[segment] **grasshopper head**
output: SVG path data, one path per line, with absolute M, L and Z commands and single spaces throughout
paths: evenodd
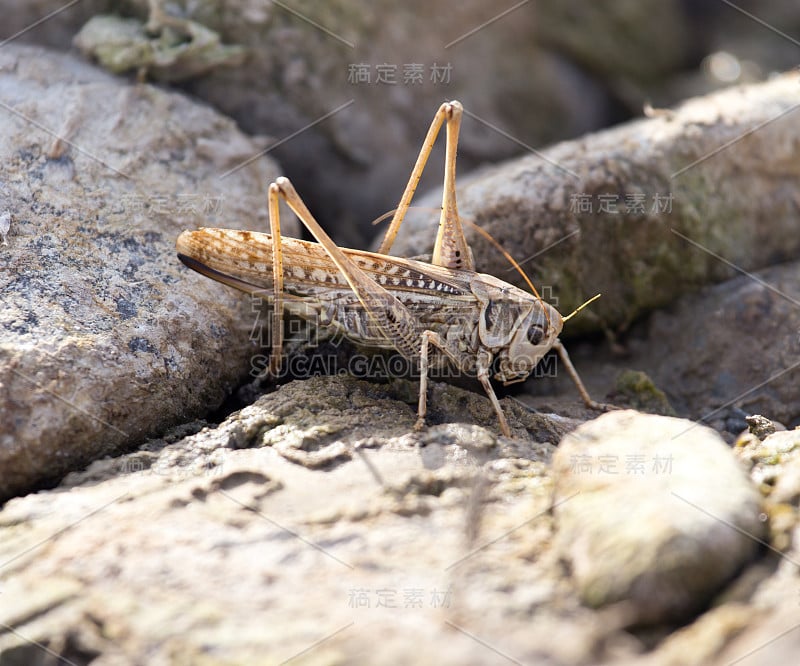
M 563 323 L 560 315 L 556 309 L 544 302 L 539 302 L 524 318 L 516 329 L 507 348 L 498 353 L 495 378 L 507 385 L 526 380 L 530 374 L 544 355 L 551 349 L 561 331 Z

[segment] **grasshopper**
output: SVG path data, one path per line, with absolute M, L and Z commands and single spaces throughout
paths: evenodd
M 416 430 L 425 426 L 428 375 L 432 364 L 451 363 L 460 371 L 477 377 L 495 409 L 502 434 L 511 438 L 510 427 L 490 381 L 490 376 L 506 385 L 526 380 L 542 357 L 552 348 L 557 352 L 587 406 L 594 409 L 606 408 L 591 399 L 558 337 L 564 320 L 556 309 L 543 300 L 493 276 L 476 272 L 472 252 L 467 242 L 457 210 L 455 186 L 456 150 L 463 108 L 458 101 L 444 102 L 435 114 L 406 187 L 377 253 L 339 248 L 316 221 L 288 179 L 280 176 L 268 189 L 270 234 L 238 230 L 210 228 L 182 232 L 176 242 L 178 257 L 188 267 L 215 280 L 251 294 L 267 294 L 272 306 L 272 340 L 269 372 L 276 376 L 281 369 L 283 310 L 331 330 L 364 347 L 395 351 L 419 365 L 420 381 Z M 443 196 L 439 226 L 431 262 L 388 256 L 439 132 L 446 122 L 446 150 Z M 279 199 L 284 199 L 318 243 L 280 236 Z

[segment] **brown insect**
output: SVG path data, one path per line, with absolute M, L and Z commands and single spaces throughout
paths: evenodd
M 424 427 L 428 375 L 432 364 L 452 363 L 460 372 L 477 377 L 495 409 L 503 435 L 512 434 L 489 377 L 507 384 L 526 380 L 542 357 L 551 349 L 556 350 L 587 406 L 596 409 L 605 408 L 591 399 L 558 338 L 564 321 L 558 311 L 538 297 L 490 275 L 477 273 L 456 207 L 455 180 L 456 152 L 462 109 L 460 102 L 443 103 L 434 118 L 395 214 L 377 253 L 339 248 L 318 224 L 287 178 L 279 178 L 269 186 L 268 201 L 271 234 L 209 227 L 180 233 L 176 245 L 179 259 L 190 268 L 241 291 L 268 296 L 273 307 L 272 346 L 269 371 L 276 376 L 280 370 L 282 351 L 282 319 L 284 310 L 331 331 L 337 331 L 361 346 L 398 352 L 407 359 L 419 362 L 420 382 L 417 429 Z M 444 189 L 440 222 L 431 263 L 388 255 L 415 191 L 439 130 L 446 121 L 446 146 Z M 286 202 L 319 243 L 280 236 L 279 198 Z

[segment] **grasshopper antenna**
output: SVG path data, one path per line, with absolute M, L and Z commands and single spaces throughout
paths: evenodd
M 376 218 L 371 222 L 371 226 L 376 226 L 386 220 L 390 218 L 394 215 L 397 210 L 397 208 L 390 210 Z M 408 207 L 411 208 L 418 208 L 413 206 Z
M 599 292 L 598 294 L 588 300 L 581 305 L 577 308 L 571 313 L 565 317 L 562 317 L 563 321 L 566 321 L 578 313 L 590 304 L 602 296 Z
M 441 211 L 441 206 L 420 206 L 414 205 L 412 206 L 408 206 L 407 210 L 426 211 L 426 212 L 439 214 Z M 372 226 L 377 226 L 387 219 L 392 218 L 398 209 L 396 208 L 388 211 L 376 218 L 371 223 Z

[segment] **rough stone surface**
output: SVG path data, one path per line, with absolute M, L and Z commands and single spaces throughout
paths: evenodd
M 414 409 L 401 382 L 382 385 L 345 378 L 322 377 L 285 385 L 214 427 L 191 422 L 131 453 L 94 462 L 84 471 L 69 475 L 58 488 L 10 500 L 0 512 L 0 622 L 10 630 L 0 632 L 0 663 L 38 663 L 44 650 L 77 664 L 274 664 L 296 657 L 300 663 L 365 664 L 479 664 L 509 661 L 566 665 L 698 665 L 731 663 L 789 628 L 799 584 L 796 545 L 787 546 L 783 560 L 773 550 L 750 566 L 714 600 L 712 607 L 677 633 L 665 625 L 640 634 L 622 628 L 666 612 L 657 599 L 670 599 L 668 591 L 643 600 L 634 589 L 629 600 L 598 611 L 584 606 L 576 591 L 581 569 L 563 566 L 563 543 L 570 520 L 597 523 L 616 536 L 656 502 L 656 519 L 696 527 L 708 560 L 686 565 L 692 542 L 658 541 L 659 527 L 629 531 L 647 553 L 661 542 L 663 558 L 645 558 L 652 570 L 643 573 L 640 558 L 620 560 L 597 537 L 584 552 L 601 566 L 610 559 L 618 564 L 609 579 L 620 580 L 628 573 L 663 581 L 670 551 L 686 567 L 671 588 L 698 595 L 677 601 L 680 608 L 707 600 L 708 589 L 692 575 L 701 571 L 717 582 L 745 550 L 738 533 L 684 502 L 656 501 L 654 493 L 673 491 L 756 535 L 758 493 L 748 486 L 733 457 L 718 440 L 690 422 L 627 412 L 606 415 L 571 432 L 556 453 L 552 443 L 575 425 L 552 415 L 522 413 L 511 418 L 532 434 L 512 441 L 496 435 L 493 424 L 457 421 L 467 405 L 487 399 L 437 384 L 444 423 L 413 433 Z M 644 423 L 651 441 L 655 419 L 674 428 L 691 428 L 691 452 L 673 443 L 670 475 L 626 479 L 634 494 L 623 507 L 609 499 L 614 484 L 585 488 L 579 497 L 562 498 L 575 439 L 592 455 L 645 455 L 648 468 L 657 448 L 621 442 L 622 427 L 614 426 L 615 440 L 604 443 L 581 436 L 620 418 Z M 792 635 L 768 648 L 770 657 L 792 654 Z M 574 548 L 586 545 L 591 524 L 575 535 Z M 595 499 L 595 509 L 580 501 L 585 495 Z
M 258 153 L 260 147 L 236 130 L 234 124 L 203 105 L 147 85 L 127 85 L 74 58 L 34 48 L 7 45 L 0 52 L 0 209 L 9 225 L 0 252 L 0 468 L 0 500 L 50 482 L 98 457 L 136 444 L 170 426 L 216 408 L 247 372 L 251 318 L 240 295 L 185 270 L 175 258 L 174 243 L 179 230 L 204 225 L 262 229 L 266 227 L 265 185 L 278 174 L 272 162 L 263 158 L 221 180 L 220 174 Z
M 737 272 L 728 262 L 748 271 L 797 257 L 800 252 L 794 184 L 800 175 L 795 147 L 800 140 L 800 126 L 795 117 L 800 101 L 800 74 L 788 74 L 763 84 L 733 88 L 685 103 L 654 118 L 635 121 L 490 168 L 461 180 L 458 197 L 460 215 L 484 228 L 521 263 L 549 298 L 557 298 L 558 308 L 565 314 L 599 292 L 603 296 L 565 326 L 567 335 L 601 327 L 626 328 L 637 316 L 680 299 L 701 284 L 732 278 Z M 417 202 L 424 212 L 410 213 L 393 248 L 398 254 L 415 255 L 431 251 L 438 219 L 431 211 L 440 205 L 440 195 L 435 193 Z M 506 260 L 485 240 L 467 228 L 479 270 L 525 286 Z
M 70 475 L 60 488 L 8 502 L 0 515 L 0 621 L 16 631 L 0 633 L 0 660 L 37 658 L 40 644 L 66 658 L 95 654 L 100 663 L 147 663 L 266 664 L 284 661 L 327 638 L 306 657 L 312 663 L 483 663 L 494 658 L 493 649 L 477 647 L 472 632 L 525 660 L 544 654 L 575 662 L 579 651 L 574 643 L 547 645 L 547 632 L 566 633 L 575 616 L 589 618 L 573 596 L 553 615 L 545 606 L 562 584 L 552 574 L 561 568 L 550 552 L 550 486 L 546 465 L 554 446 L 546 441 L 507 440 L 476 424 L 445 424 L 412 434 L 414 407 L 394 398 L 390 388 L 342 378 L 320 378 L 286 385 L 213 428 L 206 428 L 185 438 L 154 440 L 138 452 L 93 463 L 85 472 Z M 548 428 L 553 442 L 566 430 L 563 420 L 528 414 L 529 423 Z M 527 619 L 530 612 L 542 614 L 542 624 Z M 487 624 L 487 608 L 498 605 Z M 588 636 L 584 648 L 597 642 Z
M 667 416 L 676 416 L 675 411 L 663 391 L 657 387 L 650 377 L 645 372 L 630 370 L 622 370 L 616 378 L 614 391 L 609 398 L 612 404 L 619 406 L 623 405 L 631 407 L 640 411 Z
M 744 275 L 696 294 L 688 294 L 671 308 L 655 313 L 647 323 L 647 340 L 630 345 L 632 357 L 629 362 L 647 371 L 667 394 L 680 413 L 705 420 L 721 430 L 732 430 L 726 422 L 731 404 L 748 414 L 760 414 L 791 427 L 800 423 L 800 397 L 797 390 L 800 366 L 800 262 L 790 262 L 748 275 Z
M 579 427 L 562 441 L 552 462 L 555 481 L 555 509 L 561 550 L 569 561 L 583 600 L 594 608 L 621 602 L 631 625 L 679 620 L 700 609 L 739 569 L 754 557 L 766 527 L 760 517 L 759 494 L 723 441 L 711 429 L 680 419 L 624 411 L 609 413 Z

